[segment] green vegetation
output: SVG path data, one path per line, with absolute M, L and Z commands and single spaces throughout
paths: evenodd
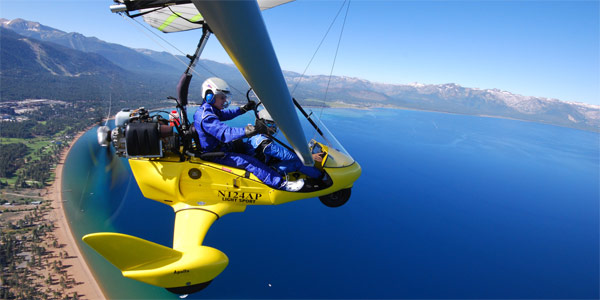
M 13 203 L 9 208 L 3 208 L 0 217 L 0 283 L 0 299 L 80 299 L 76 292 L 71 295 L 66 291 L 79 283 L 67 272 L 68 265 L 63 265 L 62 261 L 70 255 L 62 249 L 63 245 L 59 244 L 53 232 L 54 228 L 53 222 L 46 217 L 51 207 L 49 202 L 43 200 L 41 205 L 31 205 L 31 201 L 40 201 L 34 199 L 21 197 L 16 201 L 14 196 L 1 195 L 0 203 Z
M 59 155 L 75 135 L 92 125 L 100 122 L 108 113 L 108 105 L 102 100 L 80 100 L 74 101 L 48 100 L 0 101 L 0 111 L 12 121 L 0 121 L 0 189 L 7 188 L 19 189 L 24 188 L 41 188 L 47 185 L 53 180 L 54 176 L 51 171 L 59 160 Z M 144 106 L 149 109 L 165 106 L 165 102 L 157 101 L 131 101 L 115 100 L 112 104 L 112 114 L 123 107 L 134 108 Z
M 53 100 L 25 100 L 27 101 L 0 102 L 0 112 L 3 120 L 0 125 L 0 299 L 80 299 L 80 294 L 67 292 L 79 283 L 67 272 L 69 267 L 61 264 L 65 258 L 71 258 L 58 242 L 52 231 L 54 227 L 54 220 L 49 218 L 50 202 L 41 196 L 44 192 L 43 188 L 55 179 L 54 169 L 59 161 L 61 152 L 67 147 L 76 134 L 97 123 L 107 114 L 108 107 L 100 101 L 85 101 L 69 102 Z M 138 103 L 128 103 L 133 106 Z
M 59 159 L 60 152 L 65 144 L 57 144 L 48 139 L 38 139 L 31 144 L 28 139 L 23 139 L 22 141 L 9 143 L 2 142 L 0 145 L 0 188 L 4 187 L 23 188 L 29 187 L 40 188 L 44 186 L 49 181 L 51 173 L 50 170 L 55 166 Z
M 47 206 L 35 206 L 34 208 L 30 208 L 23 212 L 23 217 L 15 221 L 3 218 L 0 226 L 2 233 L 0 239 L 0 267 L 2 271 L 0 274 L 3 285 L 0 289 L 0 299 L 38 299 L 47 298 L 37 284 L 38 279 L 35 273 L 32 272 L 33 269 L 42 269 L 44 262 L 49 254 L 45 247 L 41 242 L 53 229 L 53 225 L 44 219 L 45 211 L 50 208 Z M 11 210 L 4 210 L 2 214 L 11 214 Z
M 11 114 L 14 118 L 18 117 L 20 121 L 5 121 L 0 124 L 0 188 L 41 188 L 47 185 L 54 177 L 51 171 L 59 161 L 62 149 L 67 146 L 74 135 L 95 123 L 99 122 L 106 113 L 102 107 L 102 103 L 95 101 L 81 101 L 72 103 L 57 101 L 38 101 L 26 104 L 16 102 L 12 105 L 20 107 L 27 105 L 27 111 L 21 114 Z M 4 103 L 5 111 L 14 111 L 13 107 L 8 107 Z
M 26 121 L 22 122 L 2 122 L 2 129 L 0 132 L 0 137 L 17 138 L 32 138 L 33 136 L 31 132 L 33 127 L 37 124 L 33 121 Z
M 22 167 L 24 164 L 24 156 L 28 154 L 29 149 L 24 143 L 18 142 L 20 143 L 15 143 L 4 145 L 0 149 L 0 177 L 12 177 L 15 171 Z

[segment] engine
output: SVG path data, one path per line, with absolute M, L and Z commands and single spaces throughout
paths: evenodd
M 115 115 L 115 128 L 110 131 L 110 135 L 104 133 L 101 138 L 100 130 L 98 133 L 99 143 L 103 146 L 107 146 L 107 140 L 111 141 L 119 157 L 143 157 L 147 158 L 162 157 L 167 153 L 179 153 L 180 137 L 174 131 L 174 122 L 170 122 L 159 114 L 151 115 L 143 106 L 135 110 L 124 109 Z

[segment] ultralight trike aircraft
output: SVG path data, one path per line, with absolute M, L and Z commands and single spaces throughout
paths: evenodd
M 189 294 L 203 289 L 228 266 L 228 256 L 216 249 L 201 244 L 212 223 L 228 213 L 244 211 L 247 205 L 275 205 L 302 199 L 318 197 L 326 205 L 332 207 L 343 205 L 350 196 L 350 189 L 361 174 L 360 167 L 319 120 L 308 114 L 290 95 L 263 21 L 260 11 L 290 1 L 276 1 L 246 0 L 242 1 L 160 0 L 116 0 L 111 10 L 132 17 L 143 16 L 146 22 L 164 32 L 169 32 L 201 28 L 203 33 L 194 55 L 189 56 L 190 62 L 178 85 L 178 98 L 169 97 L 177 102 L 176 123 L 144 109 L 122 111 L 116 114 L 114 130 L 104 126 L 98 129 L 99 142 L 104 146 L 113 145 L 118 155 L 128 158 L 134 177 L 145 197 L 171 206 L 175 213 L 173 244 L 171 248 L 132 236 L 116 233 L 93 233 L 82 237 L 85 242 L 123 272 L 123 276 L 161 287 L 178 294 Z M 217 152 L 202 153 L 198 146 L 197 134 L 187 116 L 187 91 L 192 77 L 191 72 L 209 37 L 214 33 L 284 135 L 295 152 L 305 165 L 315 166 L 326 174 L 323 179 L 297 192 L 290 192 L 269 187 L 252 174 L 243 170 L 211 162 L 209 158 L 224 154 Z M 312 127 L 315 137 L 307 141 L 296 108 Z M 315 162 L 311 156 L 316 153 L 322 153 L 323 161 Z M 304 174 L 294 173 L 295 178 L 306 178 Z

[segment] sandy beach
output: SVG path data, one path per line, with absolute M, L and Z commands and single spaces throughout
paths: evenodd
M 69 146 L 66 150 L 62 152 L 59 164 L 57 164 L 55 181 L 49 188 L 45 198 L 52 201 L 52 209 L 48 218 L 54 223 L 54 234 L 58 243 L 62 246 L 61 251 L 66 251 L 69 255 L 61 259 L 63 265 L 70 265 L 67 271 L 77 283 L 67 290 L 68 295 L 75 293 L 82 299 L 106 299 L 104 294 L 85 260 L 73 235 L 68 221 L 63 208 L 62 193 L 62 172 L 65 160 L 75 142 L 88 130 L 85 130 L 74 137 Z

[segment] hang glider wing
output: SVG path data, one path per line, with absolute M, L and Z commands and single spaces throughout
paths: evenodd
M 189 3 L 190 4 L 185 4 L 169 6 L 159 9 L 145 9 L 139 10 L 143 13 L 148 12 L 143 15 L 144 21 L 154 28 L 166 33 L 183 31 L 201 28 L 204 19 L 193 4 Z
M 118 3 L 124 4 L 128 12 L 138 11 L 142 15 L 145 22 L 163 32 L 167 33 L 191 30 L 201 28 L 204 21 L 204 17 L 193 4 L 191 0 L 118 0 Z M 265 10 L 294 0 L 256 0 L 261 10 Z

